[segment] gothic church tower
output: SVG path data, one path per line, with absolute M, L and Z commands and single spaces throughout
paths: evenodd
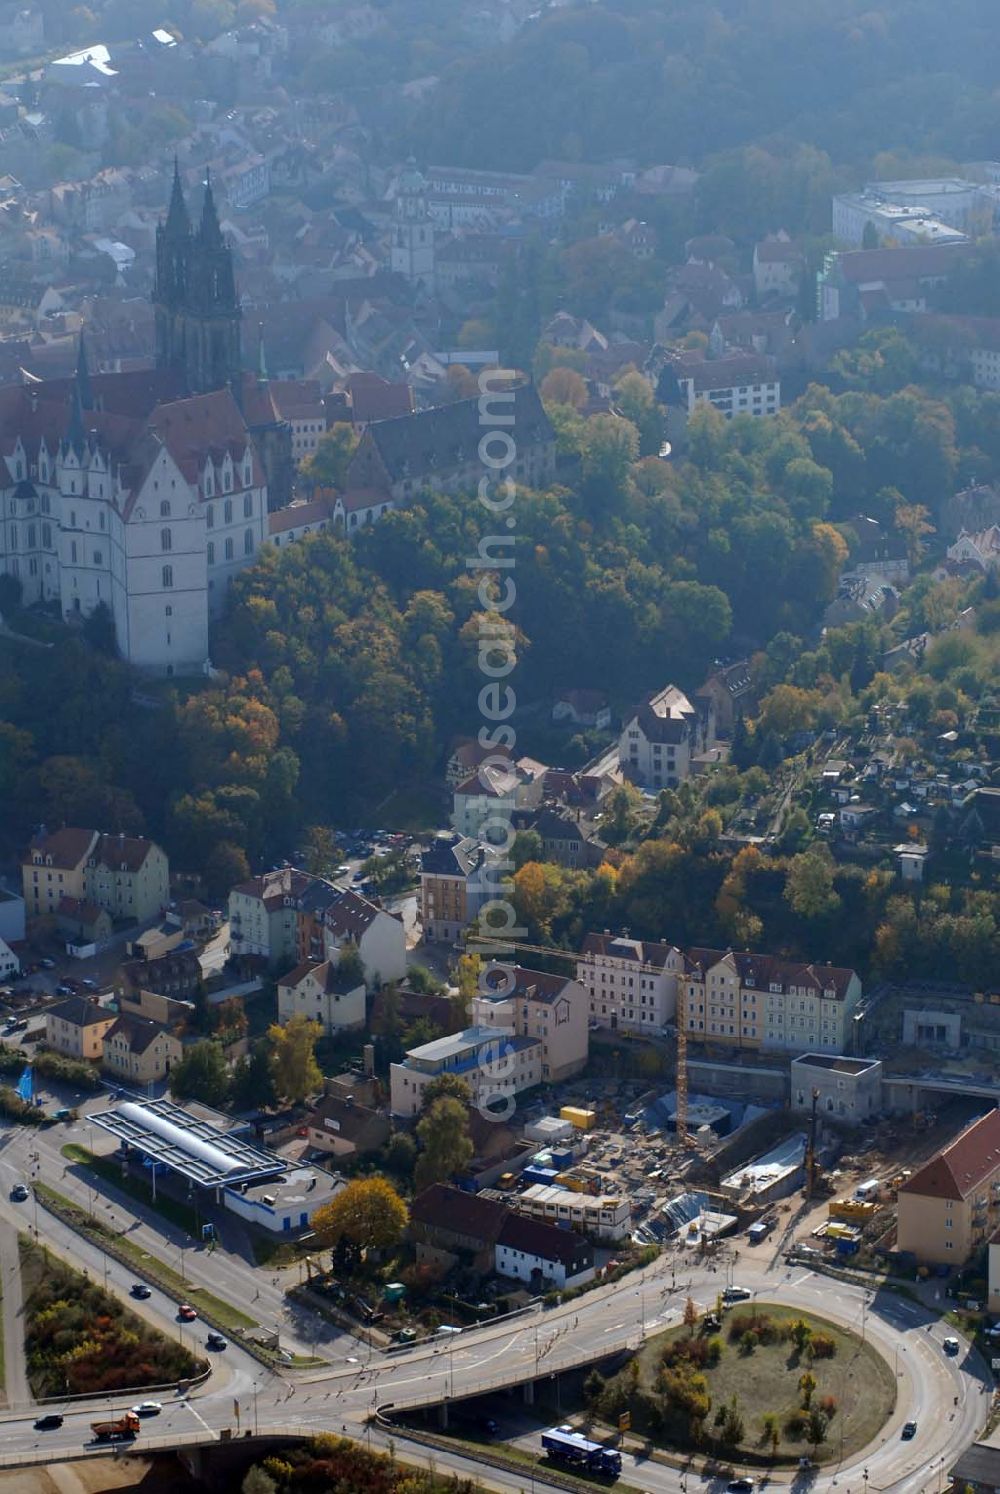
M 154 300 L 157 366 L 175 369 L 184 375 L 189 393 L 201 394 L 229 386 L 238 399 L 241 391 L 241 313 L 236 289 L 231 250 L 222 235 L 210 180 L 206 184 L 200 224 L 194 229 L 189 216 L 176 161 L 168 218 L 157 228 Z

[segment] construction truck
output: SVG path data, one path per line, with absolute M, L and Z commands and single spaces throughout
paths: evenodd
M 141 1425 L 140 1418 L 133 1411 L 128 1411 L 122 1416 L 116 1419 L 92 1423 L 91 1428 L 95 1441 L 112 1441 L 132 1439 L 139 1433 Z

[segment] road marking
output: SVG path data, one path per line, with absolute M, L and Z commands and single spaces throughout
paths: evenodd
M 613 1325 L 603 1330 L 604 1334 L 620 1330 L 626 1325 L 622 1323 Z
M 183 1403 L 186 1407 L 206 1431 L 213 1435 L 213 1430 L 200 1414 L 190 1400 L 185 1400 Z

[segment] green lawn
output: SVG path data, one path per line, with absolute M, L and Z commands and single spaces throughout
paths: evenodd
M 761 1421 L 768 1414 L 777 1415 L 780 1433 L 776 1462 L 789 1463 L 808 1453 L 821 1462 L 836 1461 L 870 1444 L 891 1413 L 897 1396 L 894 1371 L 869 1343 L 820 1317 L 765 1303 L 740 1303 L 725 1314 L 721 1333 L 704 1335 L 708 1339 L 722 1340 L 719 1362 L 698 1367 L 706 1380 L 711 1403 L 704 1425 L 702 1449 L 738 1462 L 771 1462 L 771 1445 Z M 608 1383 L 597 1406 L 598 1419 L 616 1424 L 619 1411 L 631 1410 L 634 1430 L 661 1446 L 690 1447 L 687 1413 L 665 1401 L 657 1380 L 665 1349 L 688 1340 L 690 1330 L 680 1325 L 648 1341 L 633 1361 Z M 832 1340 L 836 1350 L 831 1358 L 811 1358 L 786 1337 L 759 1343 L 751 1350 L 732 1338 L 734 1324 L 746 1323 L 754 1314 L 768 1318 L 779 1334 L 797 1319 L 804 1319 L 816 1333 Z M 800 1377 L 807 1372 L 814 1375 L 813 1406 L 832 1396 L 836 1407 L 828 1422 L 825 1439 L 814 1453 L 806 1434 L 788 1425 L 801 1405 Z M 720 1444 L 715 1419 L 719 1409 L 734 1403 L 744 1423 L 743 1438 L 733 1446 Z M 698 1328 L 694 1339 L 704 1337 Z
M 199 1232 L 199 1221 L 195 1209 L 160 1191 L 154 1200 L 151 1184 L 131 1173 L 123 1173 L 120 1164 L 109 1157 L 103 1157 L 76 1143 L 67 1143 L 61 1149 L 62 1155 L 70 1161 L 86 1167 L 96 1175 L 111 1184 L 120 1191 L 160 1215 L 169 1222 L 196 1238 Z
M 126 1264 L 134 1266 L 138 1274 L 150 1280 L 180 1301 L 186 1301 L 230 1331 L 250 1331 L 259 1326 L 255 1320 L 205 1289 L 194 1286 L 176 1270 L 163 1262 L 127 1237 L 112 1229 L 99 1218 L 90 1216 L 86 1211 L 43 1183 L 36 1183 L 35 1188 L 40 1200 L 80 1232 Z

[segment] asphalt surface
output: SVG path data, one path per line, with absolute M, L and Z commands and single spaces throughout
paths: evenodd
M 222 1354 L 205 1354 L 203 1327 L 176 1323 L 176 1302 L 156 1290 L 148 1301 L 128 1305 L 211 1360 L 213 1371 L 207 1382 L 184 1395 L 163 1394 L 164 1411 L 145 1422 L 137 1447 L 212 1439 L 222 1428 L 345 1432 L 385 1446 L 387 1434 L 366 1427 L 374 1408 L 403 1410 L 539 1378 L 639 1343 L 644 1335 L 680 1320 L 688 1293 L 704 1308 L 713 1304 L 725 1276 L 666 1256 L 646 1270 L 561 1308 L 542 1310 L 390 1356 L 369 1350 L 344 1334 L 329 1344 L 330 1365 L 290 1377 L 267 1370 L 233 1344 Z M 906 1494 L 938 1488 L 947 1467 L 978 1433 L 987 1411 L 985 1366 L 965 1348 L 956 1360 L 945 1355 L 941 1344 L 948 1331 L 919 1303 L 886 1291 L 880 1295 L 760 1256 L 742 1260 L 736 1278 L 763 1298 L 820 1312 L 870 1339 L 898 1375 L 898 1406 L 875 1444 L 840 1465 L 819 1470 L 809 1478 L 810 1491 L 891 1490 Z M 90 1443 L 90 1421 L 126 1405 L 122 1396 L 57 1408 L 66 1419 L 58 1431 L 37 1432 L 32 1425 L 38 1409 L 15 1405 L 0 1420 L 3 1430 L 1 1465 L 80 1455 Z M 131 1283 L 131 1274 L 39 1209 L 41 1237 L 96 1276 L 124 1299 Z M 625 1454 L 623 1478 L 641 1489 L 680 1494 L 699 1476 Z M 473 1475 L 498 1488 L 522 1488 L 524 1476 L 485 1471 L 470 1456 L 434 1450 L 434 1464 Z M 213 1289 L 233 1300 L 232 1258 L 215 1255 L 201 1263 Z M 30 1228 L 30 1216 L 6 1198 L 6 1185 L 0 1198 L 0 1216 Z M 523 1423 L 510 1431 L 510 1440 L 537 1447 L 537 1435 L 523 1435 Z M 919 1423 L 912 1441 L 901 1439 L 902 1422 L 912 1418 Z M 4 1184 L 11 1165 L 5 1155 L 0 1161 Z M 402 1443 L 399 1452 L 411 1457 L 411 1445 Z M 772 1482 L 788 1483 L 791 1476 L 779 1474 Z

